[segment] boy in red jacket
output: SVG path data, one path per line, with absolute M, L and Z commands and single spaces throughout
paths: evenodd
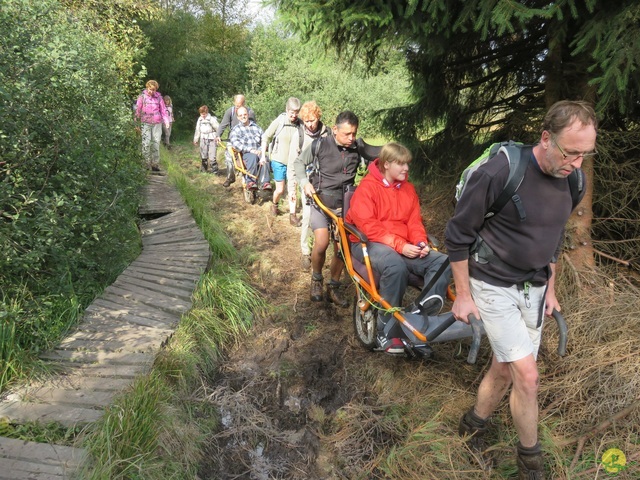
M 411 151 L 397 143 L 389 143 L 382 148 L 379 158 L 369 165 L 369 173 L 363 179 L 354 193 L 346 218 L 347 222 L 355 225 L 369 239 L 368 250 L 373 270 L 380 276 L 379 293 L 393 306 L 401 306 L 402 299 L 408 284 L 409 272 L 423 278 L 426 285 L 446 260 L 446 255 L 429 249 L 427 235 L 422 219 L 418 197 L 414 187 L 408 180 L 409 163 L 412 159 Z M 441 309 L 451 273 L 448 267 L 426 296 L 421 306 L 422 314 L 437 315 Z M 404 353 L 404 346 L 399 338 L 394 337 L 394 330 L 385 327 L 392 316 L 389 312 L 378 316 L 378 343 L 380 348 L 388 353 Z M 359 261 L 364 261 L 361 243 L 353 237 L 352 254 Z

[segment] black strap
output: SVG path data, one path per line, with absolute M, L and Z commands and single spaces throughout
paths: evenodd
M 578 168 L 571 173 L 568 177 L 569 186 L 572 199 L 572 211 L 579 204 L 583 197 L 585 192 L 584 190 L 585 182 L 585 175 L 583 170 Z
M 530 160 L 532 150 L 532 146 L 523 146 L 523 147 L 511 150 L 516 154 L 519 152 L 519 157 L 513 161 L 517 165 L 514 171 L 510 173 L 508 181 L 500 194 L 489 208 L 484 218 L 489 218 L 500 212 L 509 200 L 512 200 L 516 206 L 521 222 L 526 219 L 526 213 L 519 197 L 516 192 L 523 180 Z M 511 166 L 511 160 L 509 157 L 508 160 Z

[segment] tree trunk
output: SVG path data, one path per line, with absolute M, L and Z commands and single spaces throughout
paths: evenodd
M 566 26 L 553 22 L 549 30 L 549 53 L 547 59 L 547 63 L 545 91 L 545 102 L 548 108 L 557 101 L 565 99 L 593 101 L 595 91 L 586 84 L 589 77 L 586 67 L 590 64 L 582 58 L 571 56 L 568 44 L 572 38 L 565 33 Z M 568 243 L 569 247 L 568 256 L 575 269 L 580 273 L 594 268 L 595 262 L 591 234 L 591 228 L 593 216 L 593 179 L 594 173 L 593 160 L 584 160 L 582 167 L 586 177 L 586 192 L 581 202 L 571 215 L 567 225 Z
M 578 272 L 582 272 L 595 268 L 595 262 L 591 234 L 591 228 L 593 216 L 592 206 L 593 202 L 593 159 L 584 160 L 582 167 L 585 173 L 587 183 L 585 196 L 572 214 L 567 224 L 568 242 L 569 248 L 568 255 L 571 262 Z

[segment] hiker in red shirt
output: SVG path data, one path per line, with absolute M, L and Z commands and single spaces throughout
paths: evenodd
M 346 215 L 346 222 L 353 224 L 368 237 L 368 251 L 373 269 L 380 277 L 379 293 L 393 306 L 400 306 L 407 286 L 410 272 L 423 278 L 426 285 L 447 259 L 445 255 L 429 248 L 427 233 L 422 220 L 418 196 L 413 185 L 408 182 L 409 163 L 412 159 L 411 151 L 397 143 L 388 143 L 382 148 L 379 158 L 369 165 L 367 175 L 363 178 L 352 197 L 350 207 Z M 436 315 L 440 312 L 450 279 L 450 270 L 448 267 L 427 294 L 420 308 L 421 314 Z M 389 311 L 378 316 L 378 346 L 388 353 L 404 353 L 404 345 L 397 336 L 398 329 L 384 329 L 392 316 Z M 364 258 L 360 241 L 352 237 L 352 256 L 362 262 Z

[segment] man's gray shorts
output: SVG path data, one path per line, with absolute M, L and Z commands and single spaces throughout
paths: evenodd
M 524 291 L 516 286 L 506 287 L 498 287 L 476 279 L 470 278 L 470 285 L 473 298 L 481 316 L 484 328 L 493 350 L 494 355 L 499 362 L 511 362 L 522 359 L 531 354 L 536 360 L 541 338 L 543 310 L 545 298 L 546 286 L 530 286 L 528 300 L 525 298 Z

